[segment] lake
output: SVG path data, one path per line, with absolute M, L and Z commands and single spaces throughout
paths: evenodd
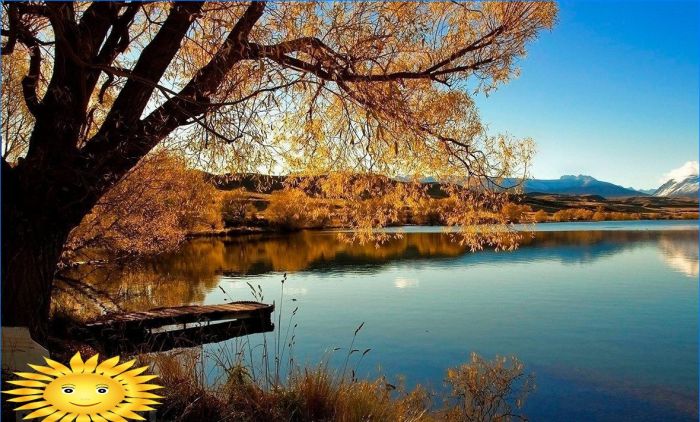
M 536 377 L 536 389 L 528 399 L 524 410 L 531 420 L 633 420 L 666 421 L 697 420 L 698 403 L 698 227 L 696 221 L 554 223 L 539 225 L 524 235 L 520 248 L 514 252 L 468 251 L 436 227 L 408 227 L 401 236 L 380 246 L 349 244 L 332 232 L 310 232 L 189 240 L 176 252 L 160 256 L 128 270 L 84 269 L 83 277 L 116 297 L 125 308 L 135 309 L 253 299 L 248 284 L 261 288 L 267 302 L 274 301 L 283 314 L 282 329 L 286 329 L 292 309 L 297 307 L 294 354 L 297 362 L 317 363 L 335 347 L 347 348 L 358 325 L 365 322 L 353 345 L 358 350 L 372 349 L 357 366 L 358 352 L 351 362 L 360 375 L 404 376 L 408 387 L 418 383 L 440 391 L 446 368 L 468 361 L 471 351 L 490 359 L 496 355 L 517 356 Z M 218 353 L 240 339 L 204 347 L 208 353 Z M 341 365 L 345 351 L 330 353 L 331 364 Z M 262 342 L 261 333 L 251 337 L 250 343 Z M 284 287 L 280 281 L 285 271 L 288 277 Z

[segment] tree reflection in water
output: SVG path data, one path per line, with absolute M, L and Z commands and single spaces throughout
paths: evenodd
M 449 266 L 452 261 L 456 266 L 463 260 L 495 261 L 493 262 L 556 260 L 565 263 L 589 262 L 600 258 L 645 245 L 656 244 L 669 266 L 690 276 L 698 275 L 698 240 L 696 231 L 596 231 L 540 232 L 524 234 L 518 252 L 498 252 L 486 251 L 473 253 L 445 233 L 406 233 L 381 245 L 348 243 L 331 232 L 305 231 L 291 234 L 254 235 L 225 238 L 198 238 L 186 242 L 177 251 L 126 265 L 86 266 L 68 270 L 64 275 L 82 281 L 97 290 L 110 296 L 124 310 L 143 310 L 160 307 L 202 303 L 207 293 L 217 288 L 220 275 L 257 275 L 273 272 L 295 272 L 304 270 L 341 272 L 346 271 L 373 272 L 390 263 L 405 260 L 440 260 Z M 64 306 L 72 307 L 70 302 L 84 314 L 97 311 L 77 302 L 74 294 L 58 291 L 56 295 Z

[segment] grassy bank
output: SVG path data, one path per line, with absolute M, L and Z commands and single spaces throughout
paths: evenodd
M 155 357 L 151 362 L 156 372 L 160 374 L 159 382 L 165 386 L 163 404 L 158 407 L 158 417 L 164 420 L 181 421 L 348 421 L 493 421 L 526 420 L 521 410 L 527 395 L 534 389 L 533 376 L 525 374 L 522 364 L 515 358 L 496 358 L 490 362 L 473 353 L 470 362 L 447 370 L 445 377 L 445 391 L 439 394 L 430 392 L 420 386 L 407 390 L 399 382 L 393 383 L 383 377 L 359 380 L 350 375 L 334 371 L 323 364 L 313 368 L 295 369 L 283 380 L 276 382 L 255 377 L 248 368 L 239 364 L 220 368 L 226 375 L 223 383 L 216 386 L 208 384 L 196 356 L 181 353 Z

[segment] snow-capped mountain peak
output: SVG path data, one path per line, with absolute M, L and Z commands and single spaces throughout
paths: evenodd
M 697 174 L 691 175 L 679 180 L 673 179 L 669 180 L 657 189 L 653 195 L 667 197 L 671 196 L 696 197 L 698 196 L 699 178 Z

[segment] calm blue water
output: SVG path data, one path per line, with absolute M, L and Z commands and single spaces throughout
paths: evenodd
M 356 353 L 350 363 L 362 375 L 404 376 L 409 386 L 419 383 L 440 391 L 446 368 L 468 361 L 472 351 L 490 359 L 496 355 L 516 355 L 536 377 L 536 391 L 528 398 L 524 412 L 533 420 L 640 421 L 696 420 L 697 416 L 698 378 L 698 222 L 603 222 L 537 225 L 534 235 L 527 235 L 517 252 L 467 252 L 434 228 L 407 227 L 404 236 L 380 247 L 349 245 L 338 240 L 336 234 L 327 232 L 193 241 L 176 254 L 152 265 L 158 272 L 167 267 L 172 280 L 189 280 L 186 289 L 176 283 L 167 287 L 169 292 L 183 290 L 180 302 L 209 303 L 252 299 L 248 283 L 261 286 L 267 302 L 275 301 L 283 316 L 283 336 L 292 308 L 299 307 L 292 322 L 297 324 L 294 354 L 299 362 L 316 363 L 332 347 L 347 348 L 358 325 L 364 322 L 353 347 L 371 350 L 358 365 Z M 211 354 L 232 346 L 232 342 L 205 347 Z M 334 365 L 342 364 L 343 349 L 330 359 Z M 281 300 L 281 279 L 284 272 L 289 273 Z M 262 342 L 262 334 L 251 338 L 253 344 Z

